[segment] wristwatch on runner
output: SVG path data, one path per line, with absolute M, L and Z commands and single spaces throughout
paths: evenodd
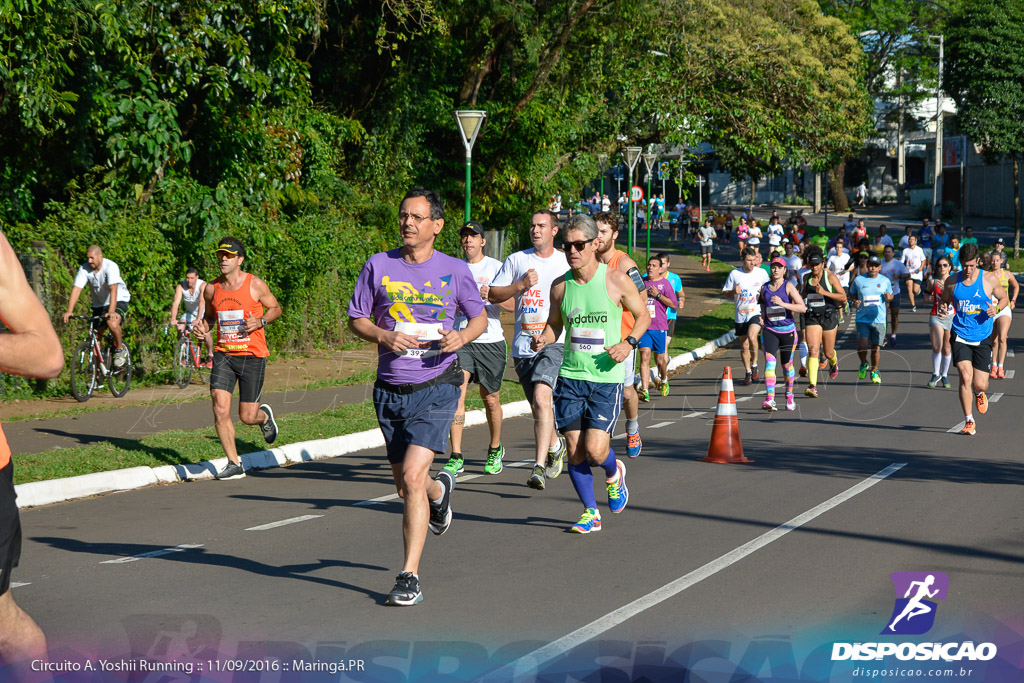
M 624 340 L 628 343 L 629 343 L 635 350 L 638 346 L 639 341 L 632 336 L 627 336 Z
M 261 325 L 264 329 L 267 325 L 267 322 L 265 317 L 260 317 Z

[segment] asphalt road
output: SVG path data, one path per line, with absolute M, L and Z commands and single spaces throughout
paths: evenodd
M 741 375 L 737 350 L 695 365 L 672 382 L 672 394 L 642 407 L 643 455 L 628 465 L 629 505 L 621 515 L 610 515 L 598 490 L 605 527 L 585 537 L 566 532 L 582 510 L 566 474 L 539 493 L 525 486 L 533 430 L 525 418 L 505 422 L 506 470 L 497 476 L 482 475 L 482 454 L 460 477 L 454 497 L 455 521 L 445 537 L 429 537 L 421 570 L 425 602 L 411 609 L 382 606 L 402 559 L 400 506 L 383 453 L 376 449 L 333 460 L 253 473 L 240 481 L 179 484 L 22 511 L 24 546 L 13 595 L 49 635 L 53 663 L 93 668 L 60 680 L 190 680 L 142 671 L 101 673 L 99 659 L 133 662 L 144 656 L 216 681 L 596 680 L 855 680 L 854 667 L 881 662 L 830 662 L 831 643 L 888 640 L 994 642 L 1000 654 L 990 662 L 910 662 L 913 668 L 941 670 L 932 680 L 1022 680 L 1024 533 L 1019 415 L 1023 406 L 1019 380 L 993 381 L 992 404 L 973 439 L 948 432 L 962 419 L 955 391 L 928 389 L 927 314 L 906 312 L 900 330 L 900 348 L 883 353 L 881 386 L 857 380 L 853 335 L 842 342 L 840 379 L 820 381 L 822 399 L 798 398 L 796 412 L 762 413 L 763 386 L 736 387 L 746 465 L 704 464 L 722 369 L 727 364 Z M 882 636 L 897 597 L 889 574 L 899 571 L 944 572 L 950 583 L 927 636 Z M 484 453 L 486 430 L 468 429 L 466 453 Z M 331 672 L 330 663 L 340 660 L 355 670 Z M 1022 347 L 1017 330 L 1010 347 Z M 238 667 L 271 670 L 240 673 Z

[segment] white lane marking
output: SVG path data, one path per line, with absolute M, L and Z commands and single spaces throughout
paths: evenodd
M 485 676 L 483 680 L 520 680 L 536 672 L 546 663 L 568 652 L 577 646 L 593 639 L 633 617 L 677 595 L 687 589 L 723 570 L 875 485 L 903 467 L 907 463 L 894 463 L 839 494 L 695 570 L 631 602 L 552 642 L 517 659 Z
M 748 401 L 752 399 L 752 396 L 747 396 L 743 397 L 740 397 L 735 399 L 737 403 L 739 402 Z
M 620 433 L 622 434 L 617 434 L 613 436 L 613 439 L 618 439 L 623 438 L 627 436 L 627 433 Z
M 947 430 L 947 433 L 954 433 L 959 432 L 962 430 L 966 423 L 965 421 L 961 421 L 951 429 Z
M 762 394 L 766 394 L 766 389 L 762 389 L 754 392 L 753 396 L 761 395 Z
M 247 531 L 262 531 L 280 527 L 322 517 L 324 515 L 305 515 L 256 526 L 245 529 Z
M 997 402 L 1002 398 L 1004 394 L 1002 393 L 997 393 L 995 394 L 994 394 L 988 399 L 989 403 L 993 403 Z
M 696 412 L 685 415 L 683 418 L 692 418 L 701 416 L 706 414 L 706 410 L 705 412 Z
M 674 423 L 672 422 L 661 422 L 656 424 L 648 426 L 648 429 L 656 429 L 671 425 Z
M 173 547 L 165 548 L 136 555 L 109 560 L 101 562 L 103 564 L 115 564 L 132 562 L 142 559 L 150 558 L 202 547 L 202 544 L 186 544 Z
M 1007 357 L 1015 357 L 1015 350 L 1011 348 L 1008 348 L 1006 353 Z
M 1005 378 L 1008 379 L 1013 379 L 1015 374 L 1015 370 L 1010 370 L 1005 372 Z
M 11 588 L 16 588 L 31 585 L 31 582 L 11 582 L 10 585 Z

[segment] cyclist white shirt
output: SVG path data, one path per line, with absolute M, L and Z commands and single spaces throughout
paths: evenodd
M 531 338 L 542 333 L 547 322 L 551 302 L 550 297 L 552 282 L 570 269 L 564 252 L 556 249 L 550 257 L 542 258 L 535 253 L 535 249 L 531 248 L 509 255 L 491 284 L 500 287 L 507 286 L 522 279 L 530 269 L 536 270 L 539 280 L 533 287 L 515 296 L 515 324 L 512 357 L 517 358 L 530 358 L 538 354 L 530 346 Z M 564 328 L 556 343 L 564 343 L 565 333 Z
M 86 263 L 79 268 L 72 286 L 84 289 L 88 285 L 91 295 L 93 308 L 109 307 L 110 301 L 110 286 L 117 284 L 117 302 L 129 302 L 131 297 L 126 284 L 121 277 L 120 270 L 117 264 L 108 258 L 103 258 L 100 268 L 94 272 Z
M 203 288 L 206 283 L 202 279 L 197 279 L 194 292 L 191 293 L 185 280 L 180 283 L 182 289 L 182 302 L 184 309 L 180 319 L 183 322 L 190 322 L 196 319 L 198 315 Z

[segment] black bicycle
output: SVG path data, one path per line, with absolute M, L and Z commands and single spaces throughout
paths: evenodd
M 194 343 L 192 335 L 193 323 L 187 323 L 184 332 L 180 335 L 175 349 L 174 362 L 174 372 L 175 382 L 178 387 L 184 389 L 189 385 L 194 374 L 202 384 L 207 381 L 203 376 L 203 371 L 208 368 L 200 361 L 200 347 Z
M 71 387 L 74 397 L 81 402 L 87 401 L 96 389 L 103 388 L 105 381 L 113 396 L 119 398 L 125 395 L 130 387 L 133 370 L 130 353 L 126 344 L 124 351 L 124 363 L 119 366 L 115 365 L 115 354 L 116 350 L 113 335 L 106 327 L 105 316 L 71 316 L 72 319 L 84 320 L 90 322 L 86 338 L 77 345 L 71 360 Z

